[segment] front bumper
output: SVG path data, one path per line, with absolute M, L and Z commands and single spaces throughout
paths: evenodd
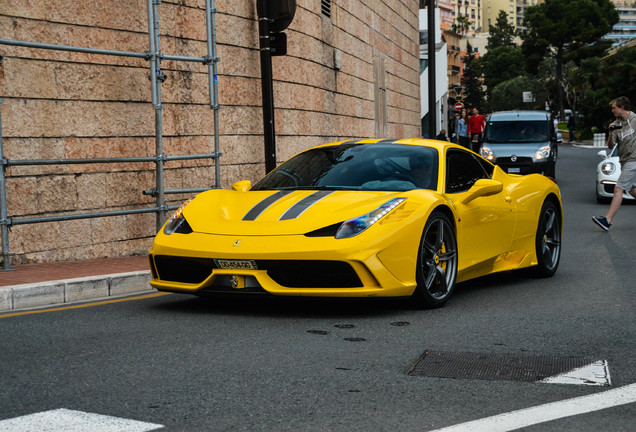
M 164 235 L 159 233 L 149 253 L 152 276 L 150 283 L 156 290 L 196 294 L 265 293 L 284 296 L 353 297 L 402 297 L 411 295 L 415 288 L 415 269 L 419 239 L 412 236 L 398 234 L 388 242 L 384 240 L 373 240 L 363 234 L 350 239 L 337 240 L 332 237 L 322 238 L 311 238 L 301 235 L 279 236 L 232 236 L 196 233 Z M 217 260 L 246 260 L 253 263 L 253 268 L 221 268 Z
M 597 198 L 608 199 L 613 198 L 615 185 L 616 185 L 616 180 L 609 180 L 604 177 L 598 177 L 596 184 L 596 194 Z M 634 197 L 625 191 L 623 195 L 623 199 L 634 200 Z
M 501 157 L 496 159 L 495 164 L 499 165 L 504 171 L 510 174 L 519 174 L 523 175 L 535 173 L 542 174 L 549 172 L 552 165 L 556 163 L 552 160 L 539 161 L 541 162 L 534 161 L 531 157 L 518 157 L 516 161 L 513 162 L 510 157 Z

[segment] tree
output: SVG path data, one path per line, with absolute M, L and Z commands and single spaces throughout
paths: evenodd
M 520 48 L 515 46 L 499 46 L 488 52 L 477 61 L 480 61 L 481 70 L 483 73 L 484 83 L 487 89 L 488 98 L 490 98 L 492 89 L 499 84 L 503 82 L 519 76 L 524 67 L 524 59 L 523 54 Z
M 461 79 L 464 95 L 463 101 L 467 108 L 474 108 L 476 107 L 483 110 L 484 100 L 484 93 L 482 89 L 482 84 L 480 79 L 481 73 L 479 69 L 479 63 L 475 61 L 475 55 L 471 45 L 468 41 L 467 46 L 467 56 L 462 59 L 464 66 L 464 72 Z
M 620 48 L 613 54 L 602 59 L 592 58 L 582 63 L 580 67 L 572 74 L 573 81 L 577 83 L 582 90 L 582 96 L 578 106 L 585 115 L 584 119 L 586 128 L 597 127 L 604 130 L 613 119 L 609 107 L 610 102 L 617 97 L 626 96 L 630 99 L 633 111 L 636 104 L 636 46 Z
M 533 109 L 537 107 L 532 103 L 524 103 L 522 97 L 522 91 L 532 91 L 535 95 L 543 90 L 536 79 L 523 75 L 511 79 L 503 82 L 494 87 L 490 92 L 491 96 L 488 101 L 490 110 L 495 111 L 525 109 Z M 540 95 L 537 99 L 540 100 Z
M 524 59 L 522 51 L 514 42 L 516 35 L 514 26 L 508 22 L 508 16 L 505 11 L 501 10 L 498 15 L 494 26 L 490 25 L 488 41 L 486 53 L 476 61 L 479 65 L 480 69 L 483 73 L 483 80 L 487 90 L 488 100 L 491 96 L 491 90 L 497 85 L 520 75 L 524 67 Z
M 452 25 L 452 30 L 459 34 L 464 35 L 467 33 L 468 29 L 472 28 L 471 27 L 471 23 L 469 19 L 465 16 L 460 15 L 456 19 L 456 23 Z
M 504 10 L 500 10 L 496 20 L 495 25 L 489 25 L 489 32 L 488 43 L 486 47 L 487 52 L 500 47 L 510 47 L 515 45 L 514 40 L 516 36 L 515 27 L 509 23 L 508 16 Z
M 562 118 L 564 114 L 563 74 L 563 66 L 569 60 L 580 59 L 579 53 L 586 51 L 604 35 L 608 33 L 614 24 L 618 22 L 618 14 L 610 0 L 545 0 L 545 2 L 527 9 L 525 14 L 524 23 L 528 30 L 523 36 L 524 40 L 522 48 L 526 57 L 528 70 L 535 73 L 541 58 L 547 56 L 553 56 L 556 61 L 556 78 L 559 85 L 557 89 L 557 102 Z

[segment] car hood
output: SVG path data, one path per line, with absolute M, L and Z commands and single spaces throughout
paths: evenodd
M 544 146 L 550 145 L 550 142 L 530 143 L 492 143 L 484 142 L 483 146 L 491 149 L 497 157 L 503 157 L 515 155 L 525 157 L 534 157 L 537 150 Z
M 278 191 L 274 190 L 241 192 L 217 189 L 199 194 L 184 208 L 183 215 L 194 232 L 224 235 L 292 235 L 303 234 L 363 215 L 375 209 L 393 198 L 409 196 L 415 194 L 421 195 L 433 194 L 432 191 L 385 192 L 381 191 L 320 191 L 312 190 Z

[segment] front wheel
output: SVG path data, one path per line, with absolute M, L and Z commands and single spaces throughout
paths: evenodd
M 538 264 L 532 269 L 535 276 L 542 277 L 550 277 L 555 273 L 559 265 L 561 248 L 561 219 L 557 207 L 554 202 L 547 200 L 543 204 L 539 218 L 536 235 L 535 244 Z
M 440 212 L 433 212 L 426 223 L 421 240 L 418 255 L 416 273 L 417 288 L 411 297 L 419 307 L 436 308 L 444 305 L 452 293 L 456 282 L 458 264 L 456 236 L 452 225 L 447 216 Z

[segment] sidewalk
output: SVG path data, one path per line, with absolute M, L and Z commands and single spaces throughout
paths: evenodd
M 12 265 L 9 271 L 0 270 L 0 312 L 5 311 L 62 304 L 153 290 L 149 284 L 150 274 L 147 256 L 133 256 L 131 257 L 109 258 L 76 261 L 36 264 Z

